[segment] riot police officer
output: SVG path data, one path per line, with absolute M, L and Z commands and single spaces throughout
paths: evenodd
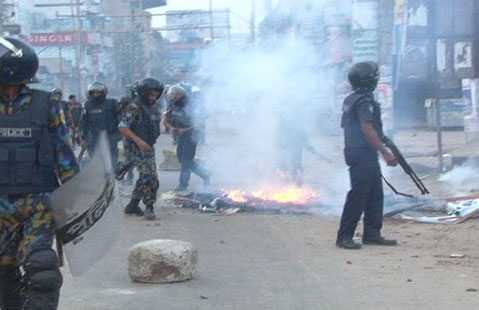
M 71 116 L 69 107 L 67 102 L 63 100 L 63 91 L 59 88 L 54 88 L 50 91 L 51 95 L 51 101 L 55 103 L 55 104 L 59 104 L 62 108 L 64 113 L 66 122 L 68 127 L 71 128 L 72 117 Z
M 397 161 L 393 154 L 383 145 L 382 138 L 384 138 L 381 117 L 381 109 L 379 104 L 374 98 L 373 92 L 376 88 L 379 80 L 379 69 L 377 64 L 373 62 L 356 63 L 349 72 L 348 78 L 354 92 L 346 98 L 343 105 L 342 126 L 344 130 L 345 142 L 344 156 L 349 169 L 351 185 L 351 189 L 348 193 L 343 212 L 337 237 L 336 246 L 347 249 L 360 249 L 362 245 L 352 240 L 361 216 L 364 212 L 364 221 L 363 244 L 393 246 L 398 243 L 394 240 L 388 240 L 381 236 L 383 221 L 383 185 L 378 153 L 380 153 L 389 166 L 397 166 Z
M 80 103 L 81 102 L 78 102 L 75 95 L 70 95 L 68 99 L 68 111 L 69 116 L 71 119 L 70 123 L 70 127 L 72 139 L 72 143 L 73 147 L 80 144 L 80 123 L 82 111 L 82 107 Z
M 0 230 L 0 308 L 4 310 L 34 310 L 38 309 L 49 310 L 57 309 L 62 278 L 59 268 L 59 260 L 52 246 L 55 234 L 54 219 L 48 194 L 59 186 L 58 181 L 65 182 L 79 170 L 70 143 L 70 139 L 63 112 L 59 102 L 51 100 L 51 94 L 30 88 L 26 85 L 34 78 L 39 66 L 38 58 L 33 49 L 17 39 L 0 37 Z
M 113 165 L 116 166 L 118 155 L 118 143 L 121 137 L 118 128 L 120 112 L 120 107 L 116 100 L 107 98 L 108 91 L 106 85 L 100 82 L 94 82 L 88 86 L 88 97 L 84 107 L 82 118 L 80 123 L 82 139 L 86 142 L 88 152 L 91 156 L 94 152 L 98 142 L 101 132 L 106 132 L 109 140 L 110 149 Z
M 162 94 L 165 86 L 154 78 L 147 78 L 136 84 L 136 96 L 132 103 L 128 104 L 122 117 L 119 126 L 120 131 L 127 141 L 127 148 L 130 152 L 129 156 L 132 163 L 139 173 L 139 177 L 135 185 L 131 200 L 125 209 L 125 213 L 134 215 L 143 216 L 147 220 L 155 220 L 154 205 L 156 201 L 159 187 L 159 182 L 156 165 L 156 159 L 154 147 L 160 135 L 161 111 L 158 101 Z M 145 209 L 144 213 L 139 206 L 140 201 L 144 201 Z M 116 171 L 121 171 L 120 167 Z
M 195 157 L 198 143 L 202 137 L 202 131 L 200 130 L 203 126 L 202 122 L 195 118 L 195 107 L 191 99 L 186 90 L 181 85 L 175 85 L 169 88 L 166 99 L 169 104 L 165 119 L 165 127 L 169 128 L 176 139 L 177 145 L 177 158 L 181 165 L 181 170 L 179 180 L 179 184 L 175 191 L 186 191 L 191 177 L 191 173 L 195 173 L 203 179 L 205 186 L 209 185 L 210 181 L 210 176 L 206 169 L 196 162 Z

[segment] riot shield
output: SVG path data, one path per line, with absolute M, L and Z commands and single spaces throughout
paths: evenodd
M 119 232 L 121 217 L 121 212 L 114 207 L 115 191 L 115 182 L 109 149 L 109 144 L 105 133 L 98 141 L 97 150 L 91 160 L 78 175 L 55 191 L 51 197 L 52 207 L 54 211 L 58 239 L 63 245 L 67 262 L 72 275 L 79 276 L 83 274 L 109 251 Z

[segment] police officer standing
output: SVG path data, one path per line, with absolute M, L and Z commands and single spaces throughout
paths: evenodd
M 139 173 L 139 178 L 135 185 L 131 200 L 125 209 L 125 213 L 134 215 L 143 216 L 147 220 L 155 220 L 156 216 L 154 212 L 154 204 L 157 198 L 157 192 L 159 188 L 159 182 L 156 165 L 156 159 L 154 147 L 160 135 L 161 111 L 158 101 L 163 92 L 164 88 L 163 83 L 151 78 L 146 78 L 138 83 L 136 87 L 136 98 L 126 108 L 119 125 L 120 132 L 126 139 L 127 148 L 130 153 L 129 155 L 133 165 Z M 144 201 L 145 209 L 144 213 L 139 206 L 140 201 Z
M 198 143 L 202 137 L 202 130 L 203 124 L 196 118 L 195 107 L 191 99 L 191 95 L 189 96 L 184 88 L 179 85 L 174 85 L 167 91 L 166 99 L 169 104 L 165 119 L 165 127 L 169 128 L 176 139 L 177 145 L 177 158 L 181 165 L 181 169 L 179 181 L 176 191 L 186 191 L 188 187 L 192 172 L 196 174 L 202 178 L 206 187 L 210 184 L 210 176 L 206 169 L 196 162 L 195 157 Z
M 72 118 L 70 113 L 69 106 L 67 102 L 63 100 L 63 91 L 59 88 L 53 88 L 51 91 L 51 98 L 50 100 L 56 105 L 58 105 L 62 107 L 63 112 L 65 116 L 65 120 L 68 127 L 71 128 L 71 124 Z
M 388 240 L 381 236 L 383 221 L 383 185 L 378 153 L 381 153 L 388 166 L 397 166 L 397 161 L 393 154 L 385 147 L 382 140 L 384 136 L 382 126 L 380 105 L 374 98 L 373 92 L 376 88 L 379 80 L 379 69 L 377 64 L 373 62 L 362 62 L 354 65 L 349 73 L 348 78 L 354 92 L 346 98 L 343 106 L 342 125 L 345 137 L 345 146 L 344 153 L 346 162 L 349 168 L 351 187 L 346 200 L 337 237 L 336 246 L 347 249 L 360 249 L 362 245 L 353 241 L 355 231 L 362 214 L 364 213 L 364 221 L 363 244 L 390 246 L 398 245 L 395 240 Z
M 82 111 L 82 107 L 81 105 L 77 100 L 75 95 L 70 95 L 69 98 L 68 102 L 68 106 L 69 114 L 71 118 L 70 127 L 72 139 L 72 144 L 74 147 L 79 144 L 80 144 L 80 130 L 79 130 Z
M 48 195 L 59 186 L 58 181 L 64 182 L 73 177 L 78 168 L 72 149 L 63 111 L 58 101 L 52 101 L 49 93 L 31 89 L 26 84 L 32 81 L 38 69 L 39 63 L 38 58 L 33 49 L 17 39 L 0 37 L 0 230 L 0 309 L 5 310 L 53 310 L 57 309 L 62 278 L 59 268 L 59 260 L 52 246 L 55 234 L 54 219 Z
M 94 82 L 88 86 L 88 96 L 80 123 L 82 140 L 86 142 L 88 152 L 91 157 L 94 153 L 101 133 L 106 132 L 109 142 L 113 166 L 116 166 L 118 157 L 118 143 L 121 137 L 118 128 L 120 113 L 119 105 L 116 100 L 107 98 L 108 91 L 105 84 L 98 82 Z

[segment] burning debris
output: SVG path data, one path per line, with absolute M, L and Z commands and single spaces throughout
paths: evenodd
M 197 209 L 202 212 L 223 214 L 228 215 L 240 212 L 254 212 L 280 214 L 312 214 L 312 209 L 319 206 L 319 194 L 312 189 L 295 187 L 292 186 L 281 189 L 274 189 L 272 188 L 260 190 L 249 193 L 241 190 L 225 190 L 218 193 L 190 193 L 186 194 L 174 193 L 176 194 L 169 193 L 162 196 L 162 199 L 165 204 L 172 204 L 177 207 Z

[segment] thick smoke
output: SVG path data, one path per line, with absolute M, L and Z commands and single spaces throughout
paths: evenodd
M 477 191 L 479 188 L 479 182 L 477 176 L 479 173 L 479 169 L 478 162 L 474 160 L 470 160 L 462 165 L 448 172 L 440 177 L 439 181 L 443 182 L 444 186 L 444 190 L 459 195 L 463 194 L 464 195 L 470 194 L 473 191 Z
M 308 159 L 305 166 L 306 186 L 315 187 L 325 199 L 328 191 L 335 204 L 343 201 L 348 185 L 345 167 L 342 158 L 340 129 L 338 120 L 331 112 L 335 109 L 334 76 L 325 64 L 329 60 L 322 58 L 323 52 L 306 41 L 287 35 L 271 44 L 233 51 L 224 46 L 213 45 L 205 54 L 200 75 L 202 79 L 207 81 L 203 87 L 209 117 L 208 122 L 208 146 L 202 155 L 207 161 L 217 183 L 225 188 L 236 188 L 251 190 L 274 184 L 282 183 L 277 171 L 284 154 L 290 153 L 290 148 L 313 146 L 320 153 L 334 162 L 326 163 L 304 150 L 304 158 Z

